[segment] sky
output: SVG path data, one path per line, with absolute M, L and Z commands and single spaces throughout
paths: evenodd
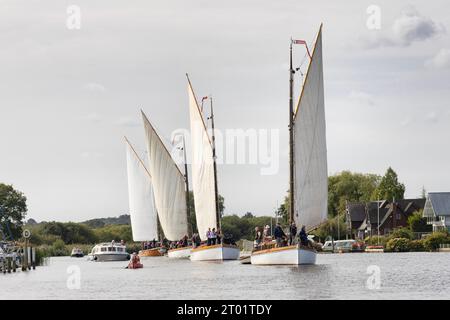
M 263 171 L 267 164 L 262 156 L 255 162 L 234 163 L 225 161 L 218 166 L 219 191 L 225 198 L 225 214 L 271 215 L 288 190 L 288 51 L 290 38 L 305 39 L 311 48 L 322 21 L 328 169 L 330 175 L 345 170 L 382 175 L 390 165 L 406 186 L 406 197 L 419 197 L 423 186 L 428 191 L 450 191 L 450 18 L 448 1 L 338 1 L 275 1 L 259 0 L 239 1 L 175 0 L 171 1 L 57 0 L 0 0 L 0 182 L 11 184 L 27 196 L 28 217 L 38 220 L 79 221 L 97 217 L 117 216 L 128 212 L 128 201 L 124 136 L 128 137 L 141 155 L 145 158 L 145 144 L 140 109 L 144 111 L 168 144 L 175 129 L 189 129 L 188 98 L 185 72 L 189 75 L 198 97 L 213 95 L 216 127 L 221 134 L 231 130 L 250 130 L 257 133 L 262 146 L 267 132 L 273 140 L 270 159 L 276 170 Z M 294 64 L 305 68 L 305 48 L 297 45 L 294 49 Z M 301 89 L 301 74 L 297 73 L 294 85 L 297 98 Z M 220 158 L 226 152 L 218 149 Z

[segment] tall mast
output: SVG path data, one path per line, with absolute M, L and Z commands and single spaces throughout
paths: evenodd
M 212 133 L 212 149 L 213 159 L 214 177 L 215 199 L 216 209 L 216 213 L 217 229 L 220 229 L 220 220 L 219 199 L 218 193 L 217 174 L 216 156 L 215 135 L 214 115 L 213 108 L 213 100 L 211 95 L 210 99 L 210 103 L 211 115 L 210 114 Z
M 186 194 L 186 212 L 187 216 L 188 234 L 192 235 L 193 231 L 192 226 L 189 221 L 190 221 L 190 215 L 189 196 L 189 186 L 188 171 L 187 158 L 186 151 L 185 136 L 183 135 L 183 141 L 184 161 L 185 176 Z
M 289 200 L 289 219 L 291 223 L 294 221 L 294 152 L 293 121 L 294 117 L 293 102 L 293 80 L 295 71 L 293 70 L 292 57 L 292 40 L 291 38 L 290 49 L 290 57 L 289 80 L 289 167 L 290 177 Z

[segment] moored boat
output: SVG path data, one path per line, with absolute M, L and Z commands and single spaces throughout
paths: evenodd
M 206 246 L 201 246 L 191 250 L 190 261 L 205 261 L 226 260 L 238 260 L 240 255 L 240 251 L 238 247 L 233 245 L 223 244 L 218 244 L 214 245 Z
M 365 248 L 365 252 L 370 253 L 383 253 L 384 251 L 384 247 L 382 246 L 368 246 Z

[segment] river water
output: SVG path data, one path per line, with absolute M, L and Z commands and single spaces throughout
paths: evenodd
M 0 300 L 7 299 L 450 299 L 450 253 L 352 253 L 348 254 L 318 254 L 317 264 L 312 266 L 254 266 L 241 264 L 237 261 L 219 262 L 192 262 L 188 260 L 175 260 L 164 257 L 151 257 L 142 259 L 144 269 L 132 270 L 124 269 L 126 262 L 92 262 L 82 258 L 59 257 L 48 259 L 47 265 L 39 267 L 34 271 L 0 274 Z

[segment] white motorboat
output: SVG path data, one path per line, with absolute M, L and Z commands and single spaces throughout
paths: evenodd
M 94 247 L 91 252 L 92 259 L 95 261 L 125 261 L 130 259 L 130 254 L 126 252 L 126 246 L 121 244 L 117 244 L 112 242 L 108 243 L 102 243 L 95 246 Z
M 73 248 L 71 253 L 71 257 L 84 257 L 84 253 L 83 252 L 80 248 Z

